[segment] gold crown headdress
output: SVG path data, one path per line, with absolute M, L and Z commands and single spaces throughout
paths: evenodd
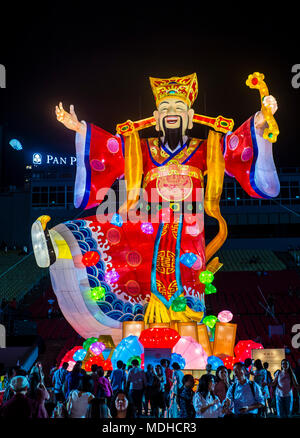
M 165 79 L 155 78 L 149 77 L 151 86 L 155 99 L 157 107 L 164 98 L 175 97 L 179 98 L 185 101 L 188 106 L 191 107 L 196 99 L 198 92 L 198 84 L 196 72 L 192 74 L 182 77 L 175 76 L 170 78 Z

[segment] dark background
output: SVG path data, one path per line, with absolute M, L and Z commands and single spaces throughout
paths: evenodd
M 201 3 L 176 3 L 163 6 L 158 3 L 112 3 L 108 6 L 100 3 L 97 9 L 89 4 L 64 4 L 43 4 L 43 9 L 31 8 L 27 5 L 23 11 L 16 7 L 2 16 L 0 62 L 5 65 L 7 76 L 7 89 L 0 89 L 0 122 L 9 134 L 19 139 L 25 149 L 53 152 L 74 153 L 74 134 L 55 120 L 55 106 L 61 99 L 67 111 L 73 103 L 79 119 L 92 122 L 113 133 L 117 124 L 130 119 L 134 120 L 151 116 L 154 109 L 154 102 L 148 76 L 161 77 L 180 76 L 196 72 L 198 76 L 199 92 L 194 108 L 197 113 L 213 116 L 221 115 L 234 118 L 236 127 L 260 109 L 258 92 L 244 85 L 248 75 L 256 71 L 264 73 L 270 93 L 278 99 L 279 108 L 276 117 L 281 132 L 274 147 L 274 156 L 277 167 L 300 165 L 298 107 L 300 99 L 300 90 L 292 87 L 292 66 L 300 62 L 297 10 L 269 3 L 263 7 L 260 3 L 251 2 L 237 7 L 228 4 L 205 6 Z M 194 129 L 194 136 L 203 136 L 207 131 L 197 125 Z M 151 128 L 143 132 L 142 136 L 151 135 L 155 132 Z

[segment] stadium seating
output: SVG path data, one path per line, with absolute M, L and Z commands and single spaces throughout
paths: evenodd
M 208 303 L 212 314 L 216 315 L 222 310 L 230 310 L 234 316 L 232 322 L 237 323 L 237 340 L 244 340 L 248 339 L 255 340 L 259 337 L 261 342 L 265 348 L 286 348 L 288 358 L 293 366 L 300 357 L 300 351 L 292 347 L 291 342 L 293 334 L 291 330 L 294 324 L 300 324 L 300 296 L 297 290 L 300 291 L 300 275 L 296 270 L 270 271 L 258 275 L 256 272 L 248 271 L 228 272 L 221 269 L 215 277 L 214 283 L 217 288 L 217 293 L 206 297 L 206 303 Z M 269 325 L 284 325 L 285 329 L 285 333 L 283 336 L 275 335 L 269 338 Z M 275 318 L 266 312 L 267 302 L 272 294 L 274 304 Z M 289 288 L 292 290 L 292 294 L 288 293 Z
M 1 251 L 0 260 L 0 299 L 5 298 L 6 300 L 10 300 L 14 298 L 19 301 L 25 296 L 27 292 L 45 276 L 48 275 L 48 270 L 39 268 L 37 265 L 33 253 L 25 256 L 19 256 L 16 251 L 10 251 L 6 254 Z

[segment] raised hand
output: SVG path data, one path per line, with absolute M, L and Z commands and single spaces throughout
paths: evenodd
M 82 131 L 84 127 L 83 123 L 79 122 L 76 114 L 74 110 L 74 106 L 70 104 L 70 113 L 64 110 L 62 103 L 61 101 L 58 106 L 57 105 L 55 111 L 57 119 L 57 120 L 67 127 L 67 128 L 75 131 L 78 132 Z
M 278 105 L 276 100 L 273 96 L 269 95 L 269 96 L 264 97 L 263 101 L 263 105 L 271 110 L 272 114 L 274 115 L 278 108 Z M 256 114 L 255 119 L 255 127 L 258 128 L 262 128 L 266 125 L 266 121 L 262 111 L 260 111 Z
M 269 96 L 264 97 L 263 101 L 263 105 L 269 108 L 270 108 L 271 111 L 273 115 L 274 115 L 278 108 L 278 105 L 276 100 L 273 96 L 269 95 Z

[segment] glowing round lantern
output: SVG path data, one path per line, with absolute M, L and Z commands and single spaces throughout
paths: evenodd
M 262 349 L 264 348 L 262 344 L 254 342 L 255 341 L 249 340 L 242 340 L 237 343 L 234 349 L 234 352 L 236 357 L 238 361 L 243 362 L 248 358 L 251 358 L 251 353 L 252 349 Z
M 97 301 L 97 300 L 101 300 L 105 298 L 105 288 L 100 286 L 98 286 L 91 289 L 91 298 Z
M 83 361 L 86 356 L 87 352 L 85 349 L 79 349 L 81 350 L 77 350 L 73 356 L 74 361 Z
M 113 369 L 112 366 L 110 359 L 104 360 L 100 357 L 99 356 L 95 356 L 91 358 L 84 364 L 84 367 L 85 371 L 90 372 L 91 370 L 92 365 L 95 364 L 102 367 L 104 371 L 111 370 Z
M 179 260 L 180 260 L 181 263 L 190 268 L 191 267 L 192 267 L 197 260 L 197 258 L 196 254 L 192 253 L 184 253 L 186 254 L 182 254 Z
M 86 340 L 83 344 L 83 348 L 88 351 L 90 347 L 93 343 L 98 341 L 99 340 L 95 337 L 91 337 L 87 339 Z
M 95 342 L 90 345 L 89 350 L 93 355 L 97 356 L 101 354 L 105 349 L 105 344 L 104 344 L 101 342 Z
M 185 311 L 187 303 L 186 302 L 186 297 L 177 297 L 173 302 L 171 306 L 173 311 L 177 312 L 184 311 Z
M 127 367 L 132 366 L 132 362 L 133 360 L 137 360 L 139 362 L 139 366 L 141 366 L 142 359 L 140 359 L 142 358 L 138 356 L 134 356 L 132 357 L 127 361 L 126 366 Z
M 177 343 L 173 349 L 173 353 L 180 355 L 184 358 L 186 362 L 185 369 L 194 370 L 201 369 L 201 370 L 205 369 L 207 362 L 207 355 L 202 346 L 195 341 L 192 337 L 188 336 L 182 336 Z
M 201 272 L 199 278 L 200 282 L 206 285 L 207 285 L 213 282 L 214 278 L 214 274 L 210 271 L 206 270 L 206 271 Z
M 213 356 L 209 356 L 206 362 L 212 366 L 212 370 L 215 370 L 220 366 L 224 365 L 223 361 L 219 357 Z
M 212 294 L 217 292 L 217 290 L 215 286 L 211 284 L 206 284 L 205 291 L 205 295 L 207 295 Z
M 154 230 L 153 225 L 150 223 L 142 223 L 141 225 L 141 229 L 143 233 L 148 234 L 153 234 Z
M 218 319 L 216 316 L 212 315 L 209 315 L 207 316 L 202 320 L 203 324 L 204 324 L 211 329 L 213 329 Z
M 180 338 L 179 334 L 176 330 L 169 328 L 150 328 L 142 331 L 139 338 L 140 343 L 142 344 L 144 348 L 168 348 L 172 349 L 176 345 Z
M 231 321 L 233 317 L 233 315 L 230 311 L 226 310 L 222 311 L 218 314 L 218 320 L 223 323 L 227 323 Z
M 105 280 L 110 283 L 114 283 L 117 282 L 120 276 L 117 271 L 113 270 L 110 271 L 105 274 Z
M 115 213 L 112 218 L 110 222 L 112 224 L 119 227 L 122 227 L 123 223 L 123 219 L 122 216 L 117 213 Z
M 82 257 L 82 263 L 87 267 L 93 266 L 97 264 L 100 259 L 100 256 L 98 252 L 96 251 L 87 251 Z
M 135 356 L 140 356 L 144 351 L 143 345 L 139 341 L 138 337 L 131 334 L 129 337 L 123 338 L 115 349 L 111 359 L 112 365 L 114 369 L 117 368 L 117 361 L 120 360 L 124 363 L 127 363 L 129 359 Z
M 222 354 L 222 355 L 217 356 L 223 361 L 224 366 L 228 369 L 231 369 L 232 371 L 234 363 L 237 361 L 235 357 L 227 355 Z

